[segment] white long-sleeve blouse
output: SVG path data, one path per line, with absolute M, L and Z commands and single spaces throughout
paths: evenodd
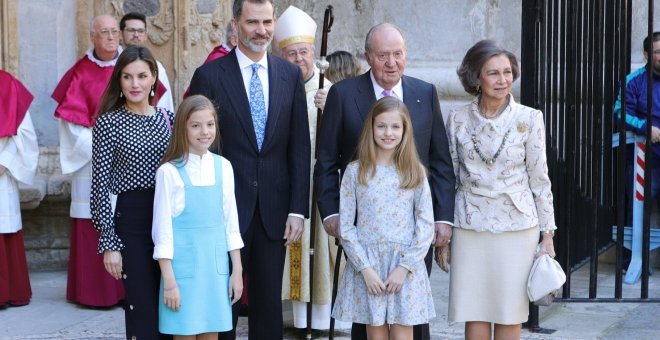
M 156 173 L 156 182 L 152 234 L 152 238 L 155 245 L 153 257 L 155 260 L 162 259 L 172 259 L 174 255 L 172 219 L 182 213 L 185 208 L 185 190 L 183 181 L 180 176 L 176 167 L 169 162 L 159 167 Z M 224 221 L 228 250 L 240 249 L 244 246 L 240 232 L 234 190 L 234 173 L 230 162 L 222 157 L 223 203 Z M 208 152 L 202 156 L 190 154 L 184 168 L 193 186 L 207 186 L 215 184 L 215 166 L 212 153 Z

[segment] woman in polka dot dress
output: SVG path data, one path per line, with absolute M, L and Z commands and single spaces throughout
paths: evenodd
M 125 308 L 126 339 L 156 339 L 166 337 L 158 333 L 158 291 L 160 276 L 158 265 L 152 258 L 154 247 L 151 237 L 152 216 L 156 170 L 169 142 L 173 121 L 173 113 L 165 109 L 150 105 L 155 95 L 154 88 L 158 82 L 157 65 L 150 51 L 145 47 L 131 46 L 120 55 L 103 97 L 93 131 L 91 212 L 94 224 L 101 234 L 98 247 L 99 254 L 103 254 L 105 269 L 116 279 L 123 279 L 126 295 Z M 113 213 L 111 195 L 117 195 L 116 208 Z

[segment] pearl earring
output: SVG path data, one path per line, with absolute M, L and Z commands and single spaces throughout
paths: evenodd
M 120 90 L 119 98 L 122 98 L 123 96 L 123 92 L 121 91 Z
M 154 88 L 153 84 L 151 90 L 150 94 L 152 97 L 155 96 Z

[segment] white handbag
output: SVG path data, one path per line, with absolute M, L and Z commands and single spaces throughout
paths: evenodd
M 546 306 L 551 304 L 553 300 L 558 294 L 560 289 L 566 280 L 566 276 L 559 263 L 547 254 L 543 254 L 537 258 L 534 262 L 528 278 L 527 293 L 529 298 L 534 304 Z

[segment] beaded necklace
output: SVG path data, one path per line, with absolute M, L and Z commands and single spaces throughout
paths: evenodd
M 476 134 L 474 132 L 471 136 L 472 143 L 475 151 L 483 162 L 491 169 L 494 165 L 501 152 L 504 148 L 511 130 L 512 129 L 508 129 L 505 134 L 499 147 L 495 153 L 492 158 L 487 158 L 478 146 L 478 142 Z

